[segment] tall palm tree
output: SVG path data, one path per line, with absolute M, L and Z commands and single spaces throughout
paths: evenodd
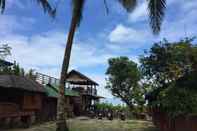
M 68 35 L 67 42 L 64 55 L 62 66 L 61 74 L 60 79 L 59 96 L 58 100 L 57 115 L 57 127 L 56 131 L 68 131 L 68 129 L 66 123 L 64 112 L 65 103 L 64 99 L 65 99 L 64 95 L 65 89 L 65 84 L 68 70 L 70 59 L 71 51 L 73 43 L 74 35 L 77 28 L 78 27 L 79 27 L 82 17 L 83 8 L 84 6 L 85 0 L 72 0 L 72 17 L 70 25 L 70 27 Z
M 68 130 L 64 113 L 64 109 L 65 105 L 64 104 L 64 100 L 65 84 L 69 65 L 71 52 L 74 36 L 76 31 L 80 24 L 82 18 L 83 8 L 86 0 L 71 0 L 72 2 L 72 17 L 70 25 L 68 37 L 63 60 L 60 79 L 59 95 L 58 99 L 57 116 L 57 131 L 68 131 Z M 164 16 L 164 11 L 166 7 L 166 0 L 148 0 L 148 7 L 150 23 L 151 28 L 153 32 L 153 34 L 157 34 L 160 32 L 161 26 Z M 135 8 L 137 4 L 137 0 L 118 0 L 119 3 L 125 8 L 127 12 L 131 12 Z M 53 11 L 48 1 L 49 0 L 37 0 L 42 6 L 44 10 L 45 11 L 52 15 L 54 14 L 54 9 Z M 6 0 L 0 0 L 0 7 L 2 12 L 3 12 L 5 8 L 5 4 Z
M 75 33 L 76 30 L 79 26 L 82 18 L 83 8 L 86 0 L 72 0 L 72 17 L 70 25 L 69 33 L 68 35 L 67 42 L 64 55 L 62 67 L 60 81 L 60 89 L 58 102 L 57 127 L 57 131 L 68 131 L 68 129 L 66 125 L 66 121 L 64 115 L 64 96 L 65 88 L 66 76 L 67 76 L 70 59 L 71 52 Z M 148 6 L 150 19 L 150 23 L 152 30 L 154 34 L 158 34 L 160 31 L 162 22 L 164 15 L 164 10 L 166 6 L 166 1 L 164 0 L 149 0 Z M 137 4 L 137 0 L 118 0 L 123 7 L 129 12 L 133 11 Z

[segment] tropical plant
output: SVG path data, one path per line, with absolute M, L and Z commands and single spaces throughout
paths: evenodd
M 110 103 L 97 103 L 96 105 L 96 109 L 99 110 L 106 110 L 119 111 L 124 111 L 128 110 L 128 107 L 123 105 L 117 104 L 119 105 L 114 105 Z
M 74 35 L 77 28 L 80 24 L 82 18 L 83 8 L 86 0 L 72 0 L 72 17 L 66 46 L 63 61 L 60 79 L 60 85 L 58 102 L 57 119 L 57 131 L 67 131 L 68 129 L 65 123 L 64 110 L 64 96 L 66 77 L 68 70 L 70 58 Z M 161 25 L 164 15 L 164 10 L 166 5 L 165 0 L 149 0 L 148 3 L 150 20 L 150 24 L 154 34 L 158 34 L 160 30 Z M 136 6 L 137 0 L 118 0 L 125 9 L 129 12 L 131 12 L 134 8 Z M 56 9 L 53 10 L 49 3 L 48 4 L 48 0 L 37 0 L 42 6 L 44 10 L 53 16 Z M 3 12 L 5 8 L 6 2 L 6 0 L 0 0 L 0 4 L 1 12 Z
M 143 105 L 145 102 L 143 98 L 144 92 L 143 87 L 142 89 L 139 83 L 139 82 L 141 78 L 140 72 L 136 63 L 128 59 L 130 58 L 127 57 L 120 57 L 116 58 L 113 58 L 109 59 L 108 64 L 109 62 L 109 66 L 106 73 L 108 77 L 107 79 L 107 83 L 106 88 L 110 90 L 114 96 L 118 97 L 130 107 L 130 109 L 133 109 L 134 105 Z
M 164 40 L 160 42 L 154 44 L 148 53 L 144 56 L 142 56 L 140 60 L 141 64 L 141 68 L 143 75 L 145 78 L 154 82 L 154 86 L 157 88 L 163 87 L 167 87 L 168 85 L 169 84 L 175 81 L 189 73 L 189 74 L 196 69 L 196 49 L 196 45 L 192 45 L 193 38 L 189 39 L 190 38 L 186 38 L 186 39 L 176 42 L 171 43 L 166 40 Z
M 25 76 L 25 72 L 23 68 L 21 67 L 20 66 L 18 63 L 14 62 L 12 66 L 2 66 L 0 69 L 0 74 L 10 74 L 20 76 Z
M 197 57 L 196 59 L 197 53 L 197 45 L 192 44 L 193 39 L 186 38 L 186 39 L 176 42 L 171 43 L 166 40 L 160 42 L 153 45 L 148 54 L 147 54 L 141 58 L 141 67 L 144 75 L 144 79 L 147 79 L 151 84 L 152 90 L 147 96 L 150 106 L 159 108 L 162 111 L 169 114 L 170 117 L 175 117 L 181 115 L 186 115 L 194 113 L 197 114 L 197 92 L 196 88 L 197 84 L 196 85 L 197 71 Z

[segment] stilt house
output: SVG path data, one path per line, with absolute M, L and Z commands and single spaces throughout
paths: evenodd
M 99 100 L 100 98 L 104 98 L 97 95 L 97 91 L 96 87 L 98 86 L 98 83 L 97 83 L 81 73 L 77 71 L 73 70 L 70 72 L 69 72 L 66 83 L 65 92 L 65 108 L 69 117 L 76 116 L 84 115 L 88 115 L 89 112 L 95 110 L 95 104 L 100 101 Z M 48 94 L 48 99 L 56 99 L 57 102 L 58 92 L 59 79 L 54 78 L 40 73 L 37 73 L 36 76 L 37 79 L 35 80 L 44 85 L 45 85 L 45 89 Z M 48 105 L 44 106 L 47 107 L 47 106 Z M 56 109 L 55 107 L 54 111 Z

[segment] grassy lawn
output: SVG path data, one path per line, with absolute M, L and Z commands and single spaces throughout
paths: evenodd
M 70 131 L 159 131 L 155 129 L 151 122 L 136 120 L 129 120 L 125 121 L 115 120 L 111 121 L 105 120 L 95 120 L 97 119 L 91 120 L 83 120 L 73 119 L 75 120 L 70 120 L 68 121 L 68 125 L 70 129 Z M 34 127 L 27 129 L 20 129 L 10 130 L 13 131 L 55 131 L 55 123 L 53 122 L 43 124 L 34 126 Z

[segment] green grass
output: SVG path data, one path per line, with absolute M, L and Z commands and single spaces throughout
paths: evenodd
M 86 120 L 82 121 L 80 120 L 77 120 L 73 121 L 69 121 L 68 124 L 69 128 L 70 126 L 71 131 L 156 131 L 154 127 L 151 122 L 144 121 L 132 120 L 125 121 L 115 120 L 111 121 L 105 120 Z
M 95 120 L 97 119 L 91 120 L 83 120 L 73 119 L 68 121 L 68 126 L 70 130 L 71 131 L 159 131 L 155 129 L 151 122 L 146 121 L 134 120 L 129 120 L 125 121 L 115 120 L 111 121 L 105 120 Z M 39 125 L 34 126 L 28 129 L 22 129 L 8 130 L 11 131 L 55 131 L 55 123 L 53 122 L 49 122 L 51 123 L 47 123 Z

